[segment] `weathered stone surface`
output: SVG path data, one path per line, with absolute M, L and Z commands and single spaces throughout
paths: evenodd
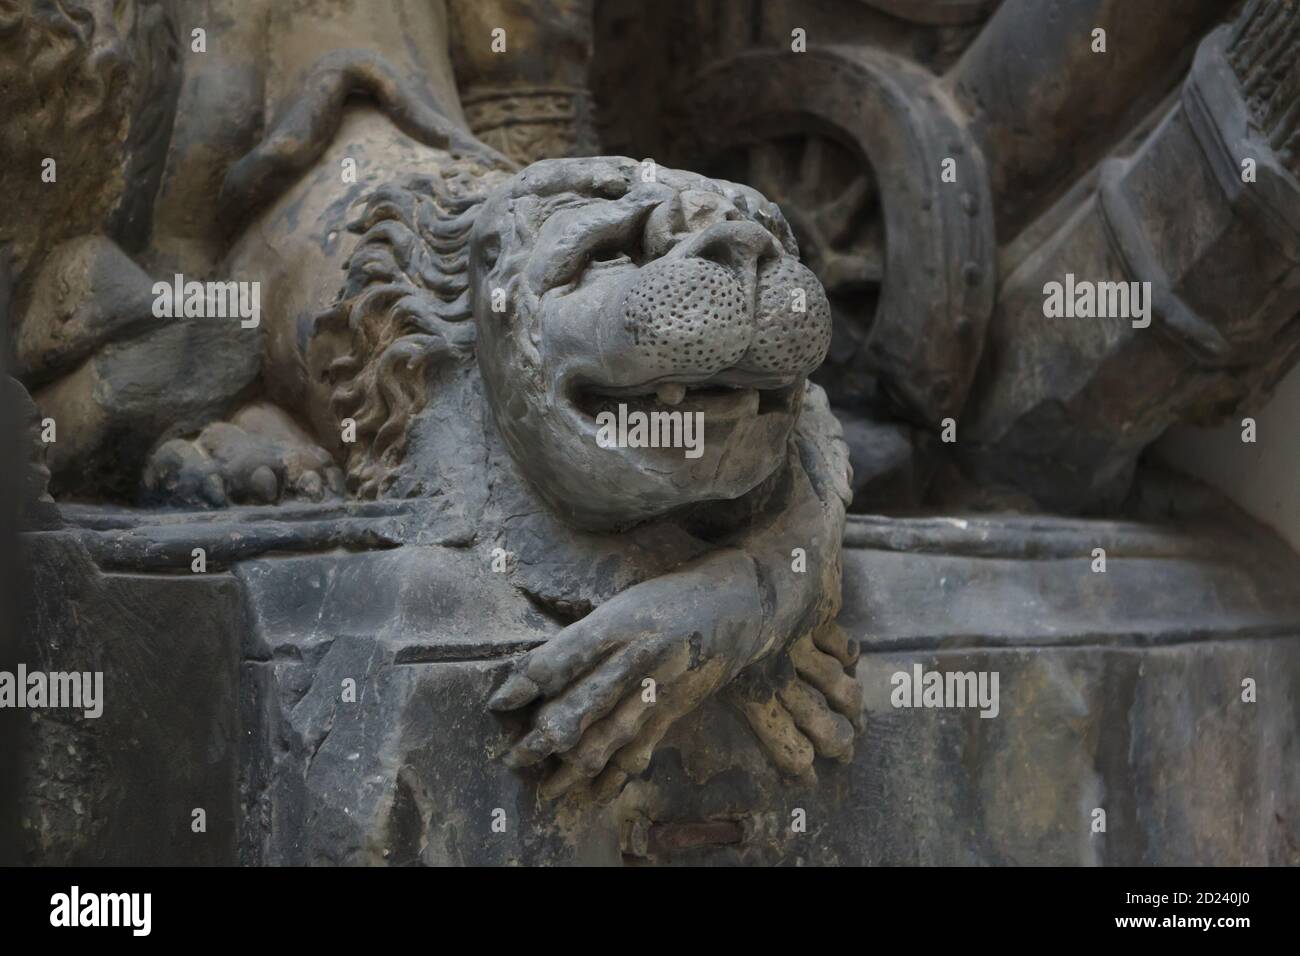
M 1271 147 L 1290 137 L 1295 116 L 1282 114 L 1240 65 L 1240 27 L 1221 26 L 1202 42 L 1180 95 L 1129 159 L 1111 159 L 1100 168 L 1096 191 L 1070 207 L 1067 219 L 1005 278 L 989 333 L 982 382 L 966 412 L 970 425 L 962 453 L 979 478 L 1023 487 L 1048 509 L 1067 512 L 1114 510 L 1129 491 L 1138 454 L 1176 421 L 1216 423 L 1256 407 L 1300 352 L 1300 325 L 1296 305 L 1300 284 L 1300 184 L 1290 152 Z M 1277 89 L 1293 88 L 1300 73 L 1300 53 L 1285 35 L 1291 21 L 1274 11 L 1277 20 L 1257 43 L 1270 48 L 1258 68 L 1278 77 Z M 1049 283 L 1070 288 L 1078 278 L 1097 301 L 1076 317 L 1073 300 L 1062 314 L 1048 313 Z M 1258 157 L 1258 175 L 1244 182 L 1243 160 Z
M 0 389 L 6 410 L 4 438 L 9 442 L 9 451 L 17 466 L 13 469 L 11 492 L 16 508 L 18 526 L 25 528 L 55 527 L 62 522 L 49 492 L 50 471 L 46 465 L 46 443 L 43 439 L 42 417 L 24 387 L 13 378 L 3 377 L 0 381 Z
M 1103 0 L 1077 0 L 1050 10 L 1032 0 L 1004 0 L 945 80 L 971 121 L 971 131 L 989 162 L 990 183 L 996 202 L 999 235 L 1008 240 L 1110 149 L 1112 138 L 1139 124 L 1172 88 L 1199 36 L 1218 22 L 1232 6 L 1220 0 L 1185 0 L 1176 4 L 1157 2 L 1136 4 Z M 1095 51 L 1095 30 L 1104 30 L 1108 43 L 1104 54 Z M 1053 82 L 1065 74 L 1070 82 Z
M 40 859 L 229 860 L 236 820 L 242 863 L 421 864 L 585 863 L 1294 864 L 1300 783 L 1293 774 L 1300 667 L 1300 596 L 1294 588 L 1299 560 L 1258 529 L 1208 525 L 1192 532 L 1153 524 L 984 517 L 961 519 L 850 518 L 842 624 L 863 651 L 856 668 L 867 728 L 849 765 L 819 759 L 814 782 L 782 779 L 736 708 L 709 701 L 670 730 L 648 770 L 605 807 L 575 795 L 553 802 L 537 798 L 538 771 L 512 771 L 501 759 L 527 724 L 484 708 L 520 654 L 561 629 L 465 549 L 437 546 L 256 558 L 238 563 L 234 576 L 127 576 L 97 572 L 67 531 L 30 536 L 37 569 L 57 560 L 79 571 L 37 616 L 43 634 L 59 636 L 60 662 L 92 660 L 80 634 L 117 632 L 103 729 L 79 720 L 54 726 L 78 742 L 40 794 L 52 808 L 98 798 L 96 826 L 71 829 L 50 816 Z M 998 716 L 983 720 L 976 710 L 903 709 L 891 705 L 892 675 L 914 668 L 999 673 Z M 127 787 L 105 803 L 92 773 L 135 782 L 165 764 L 168 778 Z M 209 843 L 187 833 L 189 803 L 209 807 Z M 150 685 L 159 652 L 177 660 L 177 685 Z M 141 712 L 113 711 L 118 692 L 144 680 Z M 134 747 L 114 747 L 109 720 L 129 720 Z M 1091 571 L 1093 545 L 1108 549 L 1107 572 Z M 1258 682 L 1258 703 L 1240 699 L 1246 676 Z M 1096 806 L 1106 810 L 1106 833 L 1090 832 Z M 807 832 L 790 830 L 796 808 L 807 812 Z M 233 626 L 214 632 L 210 616 Z
M 586 72 L 592 53 L 592 0 L 560 0 L 548 4 L 546 16 L 536 16 L 522 0 L 449 0 L 448 9 L 452 61 L 469 128 L 480 139 L 523 165 L 545 158 L 591 155 L 600 152 Z M 515 56 L 500 55 L 513 48 Z
M 259 338 L 240 328 L 238 319 L 178 321 L 136 339 L 112 343 L 64 377 L 38 390 L 33 397 L 43 414 L 54 419 L 61 431 L 59 440 L 49 446 L 48 457 L 55 493 L 74 494 L 115 488 L 125 498 L 133 495 L 148 451 L 159 437 L 184 433 L 228 409 L 255 380 L 259 365 Z
M 73 366 L 116 337 L 127 336 L 162 326 L 166 322 L 152 315 L 154 298 L 149 278 L 120 247 L 101 235 L 78 237 L 57 247 L 45 257 L 33 282 L 30 306 L 35 318 L 18 329 L 15 363 L 23 376 L 40 381 Z
M 36 658 L 23 661 L 30 670 L 103 673 L 102 715 L 88 719 L 82 711 L 47 709 L 29 712 L 24 730 L 26 783 L 21 810 L 23 854 L 26 862 L 50 864 L 230 864 L 238 861 L 239 669 L 243 610 L 236 580 L 227 575 L 102 574 L 73 536 L 63 531 L 29 533 L 22 537 L 32 604 L 25 609 L 27 631 L 35 638 Z M 194 810 L 203 810 L 203 831 L 196 832 Z
M 853 499 L 858 509 L 866 511 L 886 511 L 915 507 L 920 504 L 939 463 L 934 439 L 928 432 L 900 423 L 862 417 L 848 420 L 844 425 L 844 439 L 848 448 L 852 474 Z

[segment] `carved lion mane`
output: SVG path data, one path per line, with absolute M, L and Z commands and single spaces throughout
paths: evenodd
M 411 419 L 427 404 L 430 372 L 440 364 L 471 359 L 474 337 L 468 278 L 469 239 L 478 211 L 491 189 L 510 174 L 472 159 L 460 159 L 440 171 L 381 186 L 368 197 L 362 215 L 348 227 L 362 237 L 347 263 L 345 283 L 335 303 L 315 320 L 315 333 L 345 331 L 350 337 L 350 351 L 329 365 L 333 411 L 339 420 L 354 419 L 357 439 L 347 447 L 346 473 L 349 489 L 361 498 L 381 497 L 399 473 Z

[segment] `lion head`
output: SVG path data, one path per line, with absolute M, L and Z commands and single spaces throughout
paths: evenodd
M 366 497 L 413 487 L 406 453 L 413 417 L 427 404 L 431 375 L 474 354 L 491 416 L 517 468 L 548 507 L 578 527 L 609 528 L 630 525 L 696 502 L 739 498 L 781 466 L 809 373 L 821 362 L 830 341 L 830 312 L 821 284 L 798 260 L 793 237 L 779 210 L 751 188 L 622 158 L 543 160 L 508 178 L 484 176 L 490 187 L 476 192 L 443 175 L 382 192 L 371 200 L 357 228 L 366 232 L 349 265 L 349 285 L 326 321 L 351 329 L 352 351 L 334 363 L 336 413 L 356 417 L 359 443 L 349 451 L 349 480 Z M 690 456 L 680 447 L 613 446 L 599 440 L 602 419 L 635 413 L 693 416 L 703 427 L 701 446 Z

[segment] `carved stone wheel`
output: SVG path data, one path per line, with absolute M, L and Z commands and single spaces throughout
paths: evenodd
M 866 5 L 905 21 L 937 25 L 973 23 L 987 19 L 1002 0 L 859 0 Z
M 743 161 L 743 181 L 754 186 L 780 205 L 800 243 L 802 256 L 818 274 L 828 292 L 838 297 L 866 293 L 875 295 L 883 274 L 883 229 L 876 186 L 870 170 L 862 167 L 844 145 L 821 135 L 809 135 L 762 141 L 748 146 L 737 158 Z
M 932 426 L 960 411 L 973 378 L 997 284 L 991 199 L 983 159 L 933 74 L 897 56 L 859 47 L 828 47 L 797 54 L 781 50 L 754 50 L 735 56 L 695 78 L 680 139 L 684 162 L 691 168 L 752 184 L 780 205 L 799 241 L 801 254 L 822 281 L 835 308 L 837 328 L 829 362 L 833 397 L 837 386 L 851 402 L 874 378 L 903 415 Z M 955 171 L 956 182 L 944 180 L 945 166 Z
M 853 359 L 863 345 L 865 326 L 876 311 L 884 269 L 884 222 L 874 175 L 857 157 L 852 147 L 837 139 L 816 133 L 798 133 L 761 140 L 729 151 L 718 160 L 714 174 L 755 187 L 779 205 L 798 241 L 801 259 L 817 274 L 825 289 L 835 317 L 835 332 L 822 379 L 835 401 L 849 404 L 872 388 L 872 379 L 855 366 Z

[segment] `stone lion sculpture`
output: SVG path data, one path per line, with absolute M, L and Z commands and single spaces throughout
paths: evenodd
M 815 755 L 849 759 L 860 707 L 860 690 L 846 671 L 856 654 L 833 621 L 840 604 L 840 543 L 849 488 L 846 452 L 822 392 L 806 380 L 829 346 L 830 312 L 819 282 L 802 264 L 781 212 L 753 189 L 621 157 L 545 160 L 522 169 L 433 117 L 371 61 L 344 64 L 334 55 L 305 85 L 301 100 L 226 177 L 225 197 L 235 208 L 261 201 L 227 258 L 226 277 L 262 286 L 261 396 L 191 435 L 161 442 L 142 476 L 148 503 L 210 506 L 338 497 L 420 499 L 464 517 L 467 546 L 508 557 L 515 584 L 566 628 L 524 657 L 490 703 L 497 711 L 528 709 L 530 728 L 507 758 L 520 767 L 558 757 L 542 791 L 552 796 L 589 785 L 606 798 L 646 767 L 657 743 L 678 718 L 724 687 L 784 773 L 810 775 Z M 660 441 L 600 442 L 601 421 L 619 414 L 643 414 Z M 688 417 L 703 426 L 697 449 L 670 447 L 673 427 Z M 339 85 L 371 84 L 374 102 L 332 100 Z M 359 172 L 356 183 L 337 173 L 349 160 Z

